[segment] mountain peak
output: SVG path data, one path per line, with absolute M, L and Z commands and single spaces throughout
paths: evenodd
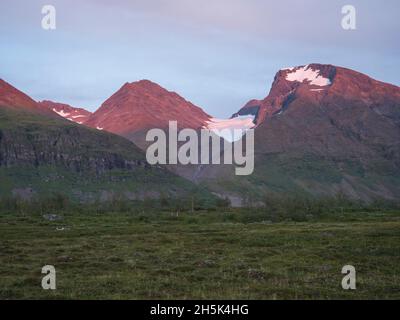
M 256 121 L 257 125 L 263 122 L 267 118 L 277 115 L 282 115 L 287 110 L 294 100 L 303 100 L 305 106 L 313 104 L 319 104 L 321 100 L 330 101 L 345 99 L 352 101 L 360 100 L 360 97 L 368 104 L 372 105 L 379 102 L 377 96 L 381 97 L 385 96 L 387 100 L 397 99 L 399 95 L 399 87 L 375 80 L 366 75 L 353 70 L 328 64 L 311 63 L 311 64 L 282 69 L 278 71 L 275 77 L 268 96 L 262 100 L 251 100 L 237 113 L 241 115 L 257 114 Z
M 157 97 L 161 99 L 166 98 L 171 98 L 188 102 L 175 92 L 169 91 L 158 84 L 152 81 L 145 79 L 140 80 L 133 82 L 127 82 L 113 95 L 118 96 L 128 95 L 136 97 L 137 99 L 141 99 L 145 96 L 149 98 L 150 97 Z
M 169 91 L 157 84 L 149 80 L 142 80 L 125 84 L 120 89 L 104 102 L 101 106 L 89 119 L 86 124 L 95 128 L 101 128 L 107 131 L 128 136 L 133 133 L 154 128 L 161 128 L 168 127 L 168 121 L 178 121 L 178 127 L 197 128 L 201 128 L 205 122 L 209 120 L 210 116 L 201 109 L 174 92 Z
M 151 81 L 152 80 L 145 79 L 141 79 L 143 80 L 140 80 L 132 82 L 126 82 L 122 87 L 122 88 L 137 89 L 135 88 L 152 89 L 163 89 L 161 86 L 156 83 Z

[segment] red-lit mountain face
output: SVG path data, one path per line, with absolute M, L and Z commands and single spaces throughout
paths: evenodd
M 251 195 L 261 197 L 267 192 L 308 193 L 314 195 L 331 195 L 341 192 L 352 197 L 366 199 L 381 197 L 395 199 L 400 197 L 400 87 L 376 81 L 363 74 L 348 69 L 328 65 L 312 64 L 310 65 L 282 70 L 277 73 L 269 94 L 264 100 L 252 100 L 237 113 L 241 115 L 256 114 L 255 143 L 255 170 L 253 175 L 248 177 L 234 177 L 225 170 L 222 178 L 218 173 L 218 168 L 204 168 L 200 176 L 210 182 L 218 180 L 225 186 L 231 186 L 232 191 L 242 192 L 244 184 Z M 236 181 L 228 185 L 225 180 Z
M 66 104 L 58 103 L 52 101 L 46 100 L 39 102 L 40 105 L 54 112 L 60 116 L 66 119 L 79 124 L 82 124 L 87 121 L 89 117 L 92 113 L 82 108 L 77 108 Z
M 0 107 L 4 108 L 37 113 L 54 116 L 52 112 L 51 112 L 45 107 L 40 105 L 26 94 L 20 91 L 5 81 L 0 78 Z
M 252 100 L 234 116 L 255 115 L 255 170 L 251 176 L 238 177 L 234 175 L 234 167 L 229 165 L 178 166 L 172 170 L 192 180 L 206 183 L 210 189 L 224 195 L 248 199 L 262 199 L 268 193 L 321 196 L 343 193 L 351 197 L 368 200 L 381 197 L 391 199 L 400 199 L 400 87 L 376 81 L 363 74 L 347 69 L 330 65 L 312 64 L 278 71 L 268 96 L 262 100 Z M 175 93 L 168 91 L 149 81 L 141 81 L 126 84 L 103 104 L 84 124 L 98 129 L 116 133 L 132 140 L 142 149 L 146 149 L 145 134 L 151 128 L 166 128 L 171 120 L 177 121 L 180 128 L 190 128 L 199 129 L 209 124 L 211 117 L 201 110 Z M 0 82 L 0 89 L 4 93 L 0 97 L 0 105 L 29 109 L 41 108 L 34 101 L 5 82 Z
M 342 154 L 348 156 L 353 154 L 357 157 L 362 153 L 371 154 L 371 147 L 375 146 L 379 149 L 385 146 L 390 149 L 399 148 L 400 138 L 400 87 L 376 81 L 363 74 L 347 69 L 326 65 L 313 65 L 284 70 L 278 72 L 270 93 L 261 103 L 258 111 L 256 136 L 260 139 L 257 149 L 269 152 L 283 152 L 290 147 L 290 151 L 296 150 L 302 153 L 308 150 L 318 154 L 338 156 Z
M 398 108 L 392 108 L 392 105 L 398 103 L 399 95 L 399 87 L 374 80 L 367 76 L 352 70 L 330 65 L 312 64 L 310 65 L 297 67 L 280 70 L 275 77 L 270 92 L 267 97 L 262 100 L 250 100 L 237 114 L 243 115 L 250 114 L 255 114 L 257 124 L 264 122 L 264 120 L 278 114 L 282 114 L 288 106 L 295 100 L 302 99 L 306 99 L 310 102 L 323 104 L 327 103 L 340 104 L 347 103 L 351 101 L 357 101 L 371 107 L 375 110 L 379 109 L 385 113 L 399 113 Z
M 196 129 L 201 128 L 210 117 L 203 110 L 184 99 L 174 92 L 171 92 L 154 83 L 147 80 L 143 80 L 137 82 L 127 83 L 120 88 L 117 92 L 104 102 L 98 110 L 91 115 L 86 124 L 94 128 L 111 132 L 130 138 L 135 134 L 146 131 L 153 128 L 159 128 L 163 129 L 168 128 L 168 121 L 178 121 L 178 128 L 191 128 Z
M 176 93 L 168 91 L 157 84 L 147 80 L 143 80 L 136 82 L 124 84 L 119 90 L 103 103 L 99 109 L 91 115 L 89 120 L 84 124 L 97 129 L 111 132 L 122 136 L 130 140 L 144 151 L 152 142 L 146 141 L 146 135 L 149 130 L 155 128 L 163 129 L 168 136 L 168 131 L 169 121 L 177 121 L 178 129 L 184 129 L 189 128 L 198 130 L 207 125 L 211 117 L 200 108 L 186 100 Z M 167 165 L 168 169 L 175 173 L 188 179 L 192 179 L 198 165 L 177 165 Z
M 186 196 L 190 191 L 208 199 L 214 199 L 213 195 L 159 166 L 152 166 L 147 163 L 143 151 L 126 139 L 110 133 L 96 130 L 66 120 L 43 104 L 38 104 L 25 94 L 3 81 L 0 81 L 0 183 L 0 197 L 13 196 L 28 200 L 34 197 L 48 197 L 55 192 L 80 202 L 106 201 L 117 198 L 141 200 L 146 198 L 158 198 L 161 194 L 176 197 Z

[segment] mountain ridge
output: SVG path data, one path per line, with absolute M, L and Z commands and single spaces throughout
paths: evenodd
M 116 199 L 142 200 L 162 197 L 184 197 L 189 194 L 215 199 L 211 194 L 160 166 L 152 166 L 147 163 L 144 153 L 136 145 L 124 138 L 114 134 L 97 130 L 69 121 L 37 103 L 27 95 L 8 84 L 2 83 L 0 89 L 0 156 L 0 197 L 15 196 L 27 200 L 37 197 L 43 197 L 58 193 L 80 202 L 109 201 Z
M 399 97 L 399 87 L 392 84 L 376 80 L 362 73 L 350 69 L 327 64 L 312 63 L 308 65 L 289 68 L 279 70 L 276 74 L 269 93 L 264 99 L 259 100 L 255 99 L 251 100 L 243 107 L 239 110 L 237 114 L 245 115 L 257 112 L 257 124 L 261 123 L 267 118 L 272 116 L 281 111 L 281 108 L 290 102 L 293 97 L 293 93 L 298 90 L 311 89 L 314 95 L 335 90 L 347 95 L 350 90 L 357 90 L 360 92 L 364 92 L 372 86 L 376 89 L 381 90 L 385 87 L 388 94 L 391 91 Z M 323 86 L 314 85 L 305 79 L 303 81 L 289 81 L 287 78 L 288 75 L 301 68 L 305 68 L 310 70 L 318 70 L 319 75 L 329 80 L 330 84 Z
M 251 128 L 250 118 L 254 117 L 255 143 L 255 173 L 248 177 L 235 177 L 232 165 L 188 166 L 174 166 L 172 171 L 201 185 L 205 185 L 211 190 L 223 196 L 262 199 L 267 193 L 284 193 L 307 194 L 313 196 L 329 196 L 339 193 L 343 193 L 353 198 L 369 201 L 375 198 L 395 199 L 400 197 L 400 88 L 371 78 L 357 71 L 332 65 L 311 64 L 278 70 L 268 95 L 263 99 L 253 99 L 232 116 L 232 120 L 244 118 L 245 122 L 239 124 Z M 100 130 L 109 131 L 129 139 L 143 150 L 148 146 L 145 137 L 147 130 L 154 128 L 166 129 L 170 120 L 178 121 L 180 129 L 187 128 L 200 129 L 211 125 L 217 128 L 230 124 L 212 117 L 174 92 L 169 91 L 147 79 L 125 84 L 109 98 L 82 124 Z
M 204 122 L 211 117 L 201 109 L 174 92 L 168 91 L 157 84 L 148 80 L 141 80 L 130 83 L 126 83 L 102 104 L 88 119 L 85 124 L 94 128 L 98 128 L 125 136 L 153 128 L 168 128 L 168 121 L 173 120 L 178 122 L 178 127 L 196 129 L 201 128 Z

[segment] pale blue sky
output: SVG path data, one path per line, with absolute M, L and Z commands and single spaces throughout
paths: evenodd
M 332 0 L 282 0 L 278 1 L 258 0 L 109 0 L 43 0 L 0 0 L 0 77 L 24 91 L 37 100 L 48 99 L 94 110 L 124 83 L 148 78 L 171 90 L 177 92 L 214 116 L 227 118 L 250 99 L 266 97 L 276 71 L 282 68 L 315 62 L 336 64 L 360 71 L 380 80 L 400 85 L 400 58 L 399 23 L 400 2 L 396 0 L 350 0 L 346 1 Z M 46 4 L 53 4 L 57 10 L 57 30 L 47 32 L 41 28 L 41 7 Z M 346 31 L 341 28 L 341 7 L 346 4 L 353 4 L 357 10 L 357 30 Z

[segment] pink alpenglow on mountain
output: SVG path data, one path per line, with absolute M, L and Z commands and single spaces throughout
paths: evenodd
M 232 186 L 232 192 L 241 195 L 236 190 L 246 190 L 252 194 L 263 194 L 279 192 L 296 193 L 300 190 L 313 196 L 334 196 L 338 194 L 344 194 L 350 198 L 368 200 L 385 198 L 395 200 L 400 198 L 400 87 L 379 81 L 357 71 L 331 65 L 311 64 L 303 66 L 280 70 L 276 75 L 268 96 L 261 100 L 251 100 L 232 117 L 255 116 L 255 151 L 255 169 L 251 179 L 244 183 L 236 180 L 232 172 L 225 171 L 215 167 L 202 167 L 196 175 L 196 180 L 212 185 L 218 182 L 226 186 Z
M 151 129 L 156 128 L 164 129 L 168 128 L 169 121 L 177 121 L 179 129 L 191 128 L 192 129 L 206 129 L 215 130 L 230 129 L 233 134 L 233 129 L 242 129 L 243 133 L 255 125 L 253 116 L 238 117 L 234 117 L 230 119 L 219 119 L 213 118 L 198 107 L 183 98 L 176 93 L 168 91 L 157 84 L 147 80 L 142 80 L 136 82 L 124 84 L 119 90 L 102 104 L 100 108 L 89 117 L 85 124 L 99 130 L 104 130 L 124 136 L 138 143 L 138 135 L 142 138 L 144 133 Z M 238 140 L 242 135 L 233 137 L 233 140 Z M 225 138 L 232 141 L 229 133 Z
M 254 115 L 257 126 L 272 117 L 280 116 L 286 113 L 290 108 L 293 113 L 293 102 L 300 100 L 309 100 L 308 104 L 341 105 L 345 103 L 350 108 L 349 102 L 354 101 L 363 102 L 365 105 L 375 109 L 382 108 L 381 112 L 385 112 L 396 113 L 398 109 L 390 106 L 396 105 L 399 100 L 399 88 L 393 85 L 381 82 L 373 79 L 361 73 L 348 69 L 331 65 L 315 64 L 309 64 L 309 65 L 283 69 L 278 72 L 275 77 L 270 91 L 267 97 L 261 100 L 251 100 L 241 109 L 235 115 L 245 116 L 246 115 Z M 309 108 L 305 108 L 301 110 L 306 113 Z
M 0 107 L 9 108 L 16 110 L 27 111 L 35 113 L 38 113 L 46 115 L 54 114 L 49 111 L 46 107 L 42 106 L 35 101 L 27 95 L 21 91 L 17 89 L 5 81 L 0 78 Z
M 147 80 L 142 80 L 136 82 L 124 84 L 119 90 L 103 103 L 99 109 L 91 115 L 85 124 L 94 128 L 111 132 L 128 137 L 132 134 L 146 131 L 153 128 L 159 128 L 163 129 L 168 128 L 169 121 L 177 121 L 179 129 L 187 128 L 198 129 L 202 128 L 211 117 L 200 108 L 178 95 L 177 93 L 168 91 L 157 84 Z
M 15 88 L 8 83 L 1 79 L 0 80 L 0 105 L 9 107 L 18 108 L 24 108 L 33 109 L 37 108 L 37 103 L 27 95 Z
M 76 108 L 66 104 L 58 103 L 46 100 L 39 102 L 39 104 L 45 107 L 54 112 L 60 116 L 66 119 L 79 124 L 84 124 L 92 113 L 82 108 Z

